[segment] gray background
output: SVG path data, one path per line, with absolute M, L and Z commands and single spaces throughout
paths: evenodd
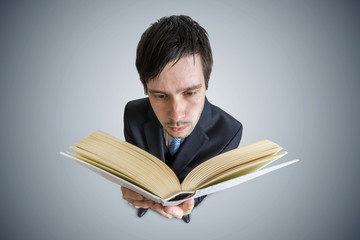
M 359 182 L 359 62 L 360 58 L 359 5 L 352 1 L 104 1 L 0 1 L 0 12 L 1 160 L 0 176 L 1 196 L 0 239 L 149 239 L 223 239 L 360 239 Z M 160 17 L 174 14 L 188 14 L 208 30 L 215 60 L 213 72 L 207 96 L 211 102 L 219 106 L 241 121 L 245 127 L 241 146 L 267 137 L 283 146 L 289 153 L 281 162 L 297 158 L 302 160 L 297 164 L 234 188 L 209 196 L 193 213 L 190 225 L 176 219 L 168 220 L 153 212 L 140 219 L 136 218 L 135 211 L 122 200 L 119 187 L 58 154 L 93 131 L 100 129 L 123 139 L 123 109 L 127 101 L 145 96 L 134 65 L 136 45 L 143 31 Z

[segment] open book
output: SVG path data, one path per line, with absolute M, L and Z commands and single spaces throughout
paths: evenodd
M 61 154 L 74 160 L 84 166 L 113 182 L 130 189 L 142 195 L 147 198 L 166 206 L 177 205 L 189 199 L 198 197 L 222 190 L 236 185 L 296 162 L 297 160 L 286 162 L 275 166 L 262 168 L 288 153 L 286 152 L 279 152 L 282 148 L 278 145 L 268 140 L 264 140 L 257 142 L 223 153 L 204 162 L 192 170 L 181 183 L 175 174 L 164 162 L 147 152 L 133 145 L 101 131 L 96 131 L 70 147 L 77 154 L 60 152 Z

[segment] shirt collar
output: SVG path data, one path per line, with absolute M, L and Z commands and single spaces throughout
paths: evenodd
M 173 139 L 173 137 L 164 129 L 163 128 L 164 139 L 167 147 L 169 146 Z M 181 144 L 184 140 L 184 139 L 183 137 L 181 140 Z

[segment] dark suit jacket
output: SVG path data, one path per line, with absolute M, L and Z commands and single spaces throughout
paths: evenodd
M 198 165 L 207 160 L 221 153 L 237 148 L 240 142 L 242 134 L 242 127 L 241 123 L 219 108 L 209 103 L 206 98 L 203 111 L 198 122 L 193 131 L 184 141 L 181 145 L 172 162 L 170 167 L 177 176 L 181 183 L 188 173 Z M 129 102 L 125 107 L 124 120 L 124 133 L 126 141 L 135 145 L 150 153 L 165 162 L 165 158 L 167 150 L 164 139 L 162 127 L 151 107 L 150 102 L 148 98 L 143 98 Z M 195 200 L 195 206 L 202 201 L 203 197 Z

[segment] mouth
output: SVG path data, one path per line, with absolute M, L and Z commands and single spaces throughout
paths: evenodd
M 188 126 L 179 126 L 175 127 L 169 127 L 170 130 L 174 132 L 178 132 L 176 133 L 184 131 L 187 127 Z
M 170 121 L 165 123 L 164 122 L 164 127 L 168 130 L 169 134 L 171 132 L 173 136 L 179 137 L 179 136 L 184 134 L 191 126 L 191 122 L 187 121 Z

